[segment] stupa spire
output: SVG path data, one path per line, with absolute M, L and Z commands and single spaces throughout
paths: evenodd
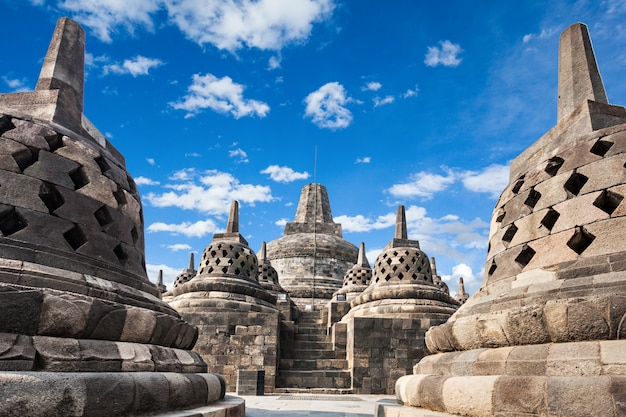
M 258 255 L 259 264 L 262 264 L 267 262 L 267 255 L 266 242 L 264 241 L 263 240 L 261 250 L 259 256 Z
M 587 100 L 608 104 L 608 100 L 598 68 L 587 27 L 581 23 L 576 23 L 568 27 L 561 35 L 559 47 L 558 90 L 558 122 L 568 115 Z
M 193 270 L 195 269 L 194 254 L 192 251 L 190 254 L 189 266 L 188 267 L 189 270 Z
M 398 206 L 396 219 L 394 239 L 400 239 L 404 240 L 408 239 L 407 226 L 406 222 L 405 207 L 402 205 Z
M 358 256 L 356 265 L 363 267 L 368 267 L 370 266 L 365 253 L 365 244 L 366 243 L 362 242 L 360 244 Z
M 243 244 L 248 245 L 248 243 L 244 237 L 239 233 L 239 206 L 237 200 L 233 200 L 230 207 L 229 216 L 225 233 L 218 233 L 214 234 L 213 241 L 221 240 L 236 241 Z

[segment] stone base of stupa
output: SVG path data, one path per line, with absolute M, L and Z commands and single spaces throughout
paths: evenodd
M 404 406 L 393 404 L 379 404 L 376 417 L 458 416 L 498 416 L 502 417 L 525 416 L 554 416 L 581 417 L 594 416 L 617 417 L 626 415 L 626 340 L 558 343 L 482 349 L 432 355 L 423 358 L 414 370 L 414 374 L 401 377 L 396 384 L 396 397 Z

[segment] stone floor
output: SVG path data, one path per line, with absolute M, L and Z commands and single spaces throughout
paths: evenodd
M 383 400 L 390 401 L 395 401 L 395 397 L 378 395 L 333 395 L 289 394 L 269 394 L 262 396 L 241 396 L 245 399 L 246 409 L 246 417 L 370 417 L 374 416 L 377 401 Z

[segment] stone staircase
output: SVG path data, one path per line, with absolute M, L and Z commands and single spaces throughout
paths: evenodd
M 307 392 L 314 393 L 351 393 L 351 377 L 347 365 L 345 346 L 337 346 L 335 351 L 330 335 L 326 335 L 326 325 L 322 321 L 322 311 L 301 311 L 293 344 L 281 346 L 281 357 L 279 365 L 279 372 L 276 382 L 276 392 L 281 393 Z

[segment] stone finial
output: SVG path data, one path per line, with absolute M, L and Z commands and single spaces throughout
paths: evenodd
M 267 253 L 266 242 L 264 241 L 263 240 L 262 245 L 260 252 L 260 255 L 258 256 L 259 262 L 259 264 L 263 264 L 267 262 Z
M 230 209 L 226 233 L 239 233 L 239 214 L 238 201 L 234 199 L 231 204 Z
M 459 289 L 455 297 L 455 298 L 459 303 L 463 304 L 468 300 L 469 296 L 465 291 L 463 277 L 459 277 Z
M 295 221 L 287 223 L 284 233 L 286 235 L 298 233 L 310 233 L 330 235 L 334 235 L 341 238 L 342 234 L 341 225 L 333 221 L 329 198 L 327 190 L 322 184 L 312 183 L 306 185 L 302 188 L 294 220 Z
M 248 243 L 244 237 L 239 233 L 239 206 L 237 200 L 233 200 L 230 207 L 229 216 L 225 233 L 218 233 L 214 234 L 213 241 L 234 241 L 248 245 Z
M 559 49 L 558 90 L 558 122 L 587 100 L 609 104 L 594 54 L 587 26 L 581 23 L 575 23 L 567 28 L 561 35 Z
M 437 275 L 437 272 L 435 258 L 433 257 L 430 258 L 430 263 L 431 271 L 433 275 L 433 276 Z
M 76 131 L 80 130 L 83 107 L 84 77 L 84 65 L 85 33 L 78 23 L 68 18 L 60 18 L 55 28 L 51 42 L 43 63 L 35 91 L 50 90 L 58 90 L 59 99 L 57 102 L 53 121 L 57 122 Z
M 190 254 L 189 266 L 188 267 L 189 270 L 193 270 L 195 269 L 194 254 L 192 251 Z
M 358 256 L 356 265 L 358 265 L 364 267 L 369 267 L 370 265 L 365 253 L 365 244 L 366 243 L 362 242 L 360 244 Z
M 162 286 L 163 284 L 163 270 L 159 270 L 159 272 L 157 282 L 157 286 Z
M 402 205 L 398 206 L 396 220 L 394 238 L 396 239 L 400 239 L 404 240 L 408 239 L 407 226 L 406 222 L 405 207 Z

